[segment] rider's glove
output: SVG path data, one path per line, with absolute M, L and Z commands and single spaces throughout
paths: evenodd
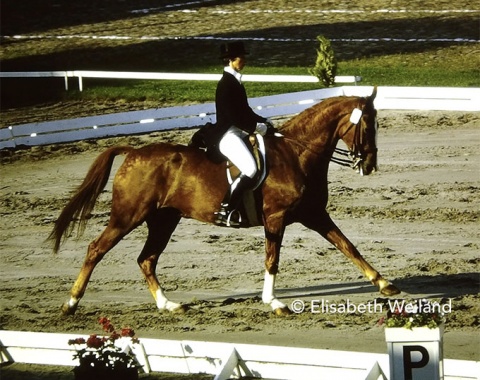
M 273 122 L 269 119 L 266 119 L 265 122 L 261 123 L 257 123 L 257 125 L 256 132 L 263 136 L 268 135 L 275 135 L 278 131 L 274 126 Z
M 257 123 L 256 130 L 255 132 L 261 135 L 261 136 L 265 136 L 267 133 L 269 128 L 267 124 L 265 123 Z

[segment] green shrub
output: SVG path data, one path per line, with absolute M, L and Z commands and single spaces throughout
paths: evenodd
M 316 49 L 317 55 L 315 66 L 311 69 L 309 71 L 312 75 L 316 76 L 319 80 L 325 87 L 329 87 L 333 86 L 335 82 L 335 78 L 337 70 L 337 63 L 333 49 L 331 46 L 330 40 L 323 36 L 316 36 L 320 46 Z

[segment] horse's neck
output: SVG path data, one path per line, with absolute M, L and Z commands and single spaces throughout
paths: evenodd
M 319 104 L 303 112 L 285 123 L 281 131 L 286 137 L 291 139 L 299 150 L 311 150 L 317 154 L 329 154 L 334 150 L 339 138 L 338 127 L 341 119 L 345 114 L 339 106 L 338 102 L 331 101 L 329 102 L 325 101 L 326 104 Z

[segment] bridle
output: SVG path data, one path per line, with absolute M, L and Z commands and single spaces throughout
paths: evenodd
M 363 149 L 363 137 L 361 131 L 361 120 L 363 116 L 363 111 L 364 105 L 362 109 L 358 108 L 353 109 L 350 119 L 350 125 L 340 138 L 341 139 L 353 128 L 355 128 L 354 133 L 354 140 L 351 149 L 343 149 L 336 146 L 330 160 L 338 165 L 351 167 L 352 169 L 357 170 L 362 176 L 363 174 L 362 164 L 364 161 L 367 153 L 375 153 L 378 149 L 367 150 Z M 292 142 L 298 145 L 304 149 L 315 154 L 319 154 L 315 148 L 315 147 L 308 143 L 289 137 L 278 134 L 283 138 Z M 377 123 L 375 120 L 375 139 L 377 134 Z M 336 154 L 347 158 L 335 157 L 333 154 Z
M 361 131 L 361 120 L 363 116 L 363 109 L 357 108 L 353 109 L 350 119 L 350 125 L 341 138 L 341 139 L 354 127 L 354 138 L 352 148 L 348 150 L 336 147 L 333 153 L 344 157 L 348 157 L 348 159 L 332 156 L 331 161 L 342 166 L 348 166 L 357 171 L 363 175 L 362 163 L 363 163 L 367 153 L 376 153 L 377 148 L 369 150 L 363 149 L 363 137 Z M 377 134 L 377 124 L 375 120 L 375 138 Z

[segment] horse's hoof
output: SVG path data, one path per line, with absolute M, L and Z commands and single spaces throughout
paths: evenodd
M 293 312 L 286 306 L 281 308 L 276 308 L 274 311 L 275 315 L 280 316 L 287 316 L 292 314 Z
M 390 284 L 385 287 L 381 289 L 380 293 L 386 296 L 391 296 L 396 295 L 401 293 L 401 292 L 398 288 L 391 284 Z
M 70 306 L 68 302 L 67 302 L 63 304 L 61 308 L 62 315 L 66 316 L 73 315 L 75 314 L 77 307 L 76 305 L 72 307 L 73 306 Z
M 185 314 L 189 309 L 190 308 L 186 305 L 180 304 L 182 305 L 180 305 L 172 310 L 171 311 L 172 313 L 179 314 Z

